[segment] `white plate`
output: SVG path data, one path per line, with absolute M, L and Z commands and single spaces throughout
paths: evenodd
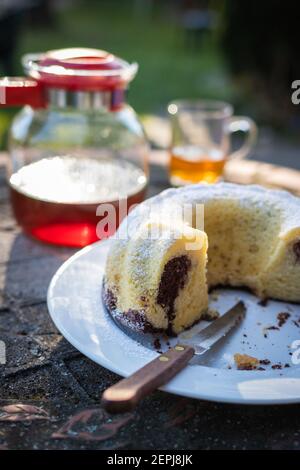
M 249 293 L 242 291 L 225 289 L 219 291 L 218 299 L 211 302 L 211 307 L 217 307 L 221 315 L 239 299 L 244 300 L 247 306 L 247 315 L 242 324 L 213 350 L 202 357 L 200 365 L 189 365 L 162 389 L 183 396 L 223 402 L 253 404 L 275 404 L 300 402 L 300 366 L 295 364 L 297 360 L 297 349 L 291 349 L 292 343 L 298 339 L 300 348 L 300 328 L 293 322 L 300 319 L 300 305 L 271 301 L 264 307 L 258 304 L 258 299 Z M 65 263 L 52 278 L 48 293 L 48 307 L 52 318 L 57 327 L 69 342 L 85 355 L 97 363 L 123 376 L 127 376 L 158 355 L 156 351 L 146 348 L 129 337 L 116 326 L 103 307 L 101 297 L 102 280 L 109 241 L 102 241 L 83 249 Z M 272 363 L 263 371 L 239 371 L 230 367 L 235 352 L 247 353 L 261 359 L 269 359 Z M 278 323 L 277 316 L 281 312 L 288 312 L 291 316 L 279 330 L 265 329 Z M 276 370 L 272 369 L 271 365 L 279 362 L 291 366 Z M 201 322 L 196 328 L 204 327 L 206 322 Z

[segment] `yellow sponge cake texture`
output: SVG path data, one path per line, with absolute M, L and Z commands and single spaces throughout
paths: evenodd
M 284 191 L 266 189 L 256 185 L 244 186 L 226 183 L 219 183 L 214 185 L 193 185 L 178 189 L 170 189 L 146 201 L 133 210 L 119 228 L 116 239 L 112 240 L 106 266 L 104 290 L 104 300 L 110 312 L 130 318 L 131 322 L 176 334 L 199 320 L 207 308 L 208 300 L 207 290 L 215 285 L 243 286 L 248 287 L 261 298 L 272 298 L 296 302 L 300 302 L 300 199 Z M 196 227 L 196 214 L 199 205 L 204 205 L 204 232 Z M 192 206 L 192 216 L 185 219 L 185 213 L 181 211 L 181 218 L 175 216 L 177 207 Z M 158 237 L 146 237 L 150 230 L 158 231 Z M 209 258 L 206 263 L 207 245 Z

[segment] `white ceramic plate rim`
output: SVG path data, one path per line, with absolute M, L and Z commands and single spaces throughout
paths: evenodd
M 242 404 L 288 404 L 300 402 L 300 367 L 294 367 L 277 371 L 244 371 L 217 369 L 198 365 L 194 366 L 188 365 L 185 369 L 161 389 L 170 393 L 187 397 L 218 402 Z M 104 257 L 107 253 L 110 240 L 95 243 L 81 250 L 71 257 L 61 266 L 53 277 L 48 290 L 47 301 L 50 315 L 57 328 L 68 341 L 83 354 L 98 364 L 124 377 L 129 375 L 157 356 L 158 353 L 143 346 L 124 334 L 109 317 L 101 303 L 101 289 L 102 281 L 99 275 L 99 284 L 93 286 L 97 291 L 97 299 L 99 296 L 99 311 L 91 313 L 102 316 L 102 320 L 113 335 L 113 342 L 101 338 L 106 346 L 102 351 L 92 349 L 91 339 L 87 333 L 83 342 L 79 337 L 78 330 L 67 324 L 64 316 L 60 312 L 55 301 L 59 290 L 62 288 L 63 276 L 70 276 L 71 268 L 76 267 L 76 272 L 80 279 L 80 264 L 90 258 L 95 259 L 97 252 Z M 114 354 L 122 342 L 121 354 L 116 358 Z M 72 306 L 72 298 L 67 291 L 65 297 Z M 85 318 L 81 317 L 82 328 L 80 334 L 84 331 Z M 97 261 L 101 267 L 101 259 L 100 255 Z M 129 349 L 130 355 L 126 354 Z

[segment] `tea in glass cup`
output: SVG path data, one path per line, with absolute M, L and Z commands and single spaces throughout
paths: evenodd
M 171 117 L 172 135 L 172 141 L 170 151 L 170 164 L 169 171 L 171 184 L 175 186 L 201 182 L 214 183 L 221 179 L 226 161 L 230 158 L 241 159 L 246 157 L 255 143 L 257 134 L 257 128 L 253 120 L 247 117 L 239 116 L 233 116 L 233 109 L 231 105 L 221 101 L 176 101 L 169 104 L 168 111 Z M 242 131 L 247 134 L 246 140 L 241 148 L 231 153 L 230 137 L 232 132 Z

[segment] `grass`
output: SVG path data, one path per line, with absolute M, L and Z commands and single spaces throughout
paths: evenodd
M 130 89 L 129 100 L 133 107 L 141 114 L 154 113 L 163 113 L 169 100 L 180 98 L 197 98 L 208 97 L 236 101 L 237 97 L 217 44 L 217 39 L 214 33 L 204 39 L 202 44 L 196 49 L 190 49 L 186 47 L 184 34 L 178 23 L 174 10 L 162 2 L 147 16 L 135 11 L 133 1 L 108 0 L 101 1 L 90 1 L 80 2 L 74 6 L 60 10 L 57 15 L 57 26 L 54 30 L 25 28 L 23 32 L 16 58 L 16 73 L 21 74 L 20 58 L 24 53 L 41 51 L 56 48 L 79 46 L 99 48 L 111 51 L 130 61 L 137 61 L 139 65 L 139 72 Z M 4 145 L 3 138 L 12 114 L 11 110 L 0 110 L 0 142 Z

